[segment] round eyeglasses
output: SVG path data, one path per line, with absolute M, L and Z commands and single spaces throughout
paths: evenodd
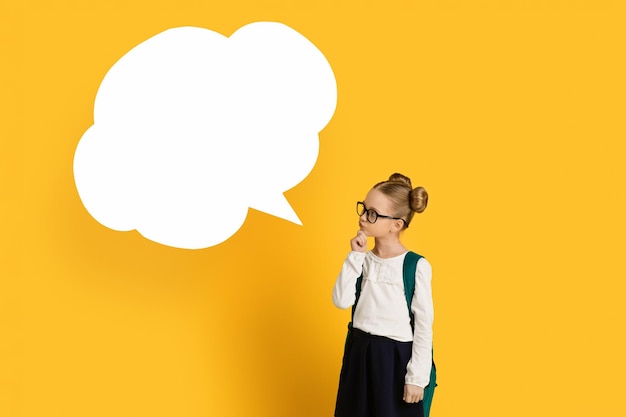
M 362 201 L 358 201 L 356 205 L 356 209 L 358 216 L 362 216 L 366 213 L 366 220 L 370 223 L 374 224 L 377 220 L 379 218 L 391 219 L 398 220 L 402 220 L 406 228 L 408 228 L 408 224 L 405 219 L 401 218 L 384 215 L 380 214 L 373 209 L 368 209 Z

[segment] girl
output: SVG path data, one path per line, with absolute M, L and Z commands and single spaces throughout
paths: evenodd
M 418 259 L 415 277 L 415 288 L 411 301 L 411 309 L 414 315 L 414 331 L 412 326 L 405 296 L 403 280 L 403 265 L 407 250 L 400 241 L 400 233 L 409 226 L 415 212 L 420 213 L 427 207 L 428 195 L 423 187 L 413 189 L 409 178 L 397 173 L 390 176 L 389 180 L 378 183 L 370 190 L 363 201 L 356 204 L 359 217 L 359 231 L 350 242 L 352 250 L 347 257 L 333 289 L 333 302 L 339 309 L 357 305 L 353 310 L 353 322 L 347 338 L 341 372 L 335 412 L 335 417 L 420 417 L 424 415 L 424 389 L 430 382 L 432 359 L 432 337 L 433 307 L 431 288 L 431 265 L 423 258 Z M 374 237 L 375 247 L 366 253 L 367 237 Z M 361 285 L 360 296 L 356 296 L 357 280 Z

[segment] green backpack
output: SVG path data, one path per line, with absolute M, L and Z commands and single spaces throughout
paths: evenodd
M 415 288 L 415 275 L 418 261 L 422 256 L 409 250 L 405 257 L 403 267 L 403 279 L 406 299 L 409 312 L 412 330 L 414 327 L 414 316 L 410 306 Z M 429 417 L 432 402 L 436 385 L 436 369 L 433 356 L 433 360 L 429 383 L 424 389 L 424 397 L 422 401 L 424 409 L 424 417 Z M 354 304 L 352 307 L 352 320 L 353 319 L 356 306 L 360 297 L 363 275 L 362 273 L 357 279 L 356 286 L 356 296 Z M 352 321 L 348 325 L 348 333 L 352 328 Z

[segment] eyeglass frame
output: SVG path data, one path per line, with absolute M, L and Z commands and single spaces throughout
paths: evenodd
M 359 216 L 360 217 L 367 213 L 365 218 L 370 224 L 374 224 L 380 218 L 390 219 L 397 220 L 402 220 L 406 229 L 409 226 L 406 220 L 402 218 L 398 217 L 394 217 L 380 214 L 375 210 L 370 208 L 370 209 L 367 208 L 363 201 L 357 201 L 356 206 L 356 211 Z M 374 221 L 370 221 L 369 216 L 370 218 L 370 212 L 375 214 Z M 362 205 L 363 209 L 360 213 L 359 206 Z

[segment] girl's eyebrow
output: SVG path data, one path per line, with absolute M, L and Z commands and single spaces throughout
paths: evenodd
M 365 201 L 363 201 L 364 206 L 368 209 L 372 209 L 378 212 L 380 211 L 375 207 L 371 206 L 370 206 L 365 203 Z

